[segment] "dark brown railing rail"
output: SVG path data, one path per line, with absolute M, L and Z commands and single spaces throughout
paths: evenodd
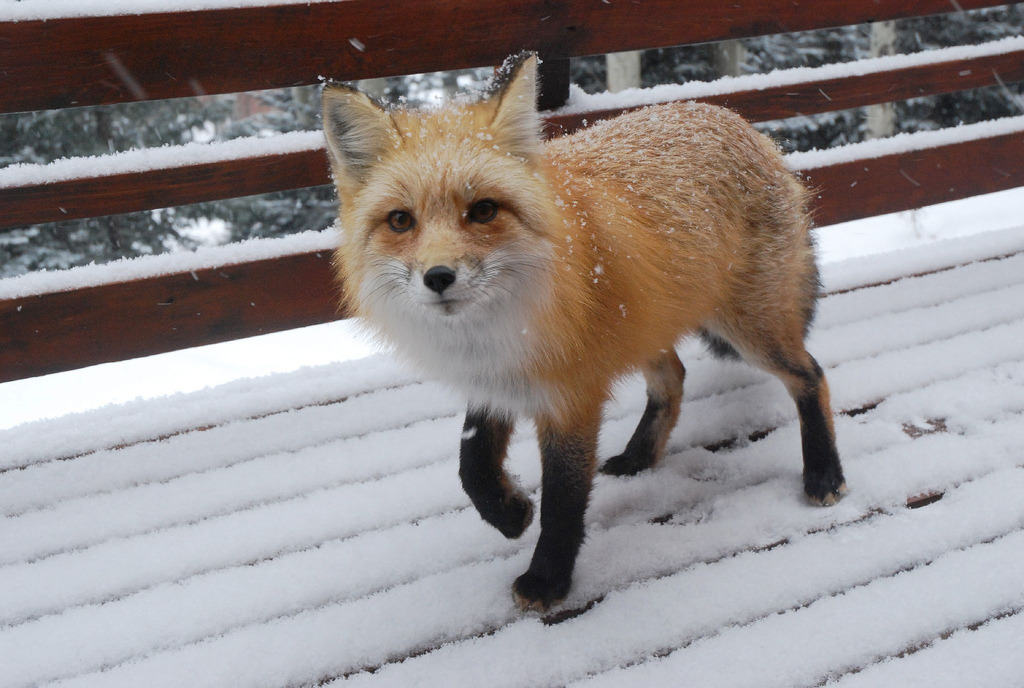
M 472 0 L 339 0 L 332 2 L 191 12 L 0 22 L 0 112 L 252 90 L 315 83 L 320 76 L 354 79 L 495 64 L 508 54 L 529 47 L 546 56 L 547 100 L 557 102 L 566 89 L 567 57 L 832 26 L 951 11 L 949 0 L 751 0 L 729 4 L 698 0 L 651 0 L 607 3 L 588 0 L 505 0 L 483 3 Z M 0 301 L 0 382 L 339 319 L 329 252 L 314 252 Z M 329 181 L 323 151 L 311 150 L 200 163 L 171 164 L 146 171 L 0 188 L 0 228 L 78 217 L 91 217 L 319 185 Z M 1014 133 L 813 169 L 806 176 L 817 192 L 816 219 L 820 226 L 1024 185 L 1024 133 Z M 837 78 L 811 77 L 801 83 L 700 98 L 731 107 L 753 120 L 783 118 L 1024 80 L 1024 50 Z M 605 110 L 549 117 L 549 133 L 556 135 L 619 112 Z M 1002 3 L 959 0 L 961 10 L 989 7 Z

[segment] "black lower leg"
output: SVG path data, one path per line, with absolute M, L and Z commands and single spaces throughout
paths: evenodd
M 519 537 L 532 520 L 533 505 L 529 498 L 511 485 L 503 469 L 503 464 L 513 427 L 512 420 L 493 416 L 485 411 L 470 409 L 467 413 L 462 437 L 459 474 L 465 491 L 483 519 L 509 538 Z
M 800 419 L 802 448 L 804 467 L 803 473 L 805 493 L 814 501 L 824 504 L 832 504 L 840 498 L 845 488 L 844 479 L 831 425 L 826 415 L 830 410 L 825 407 L 823 387 L 826 383 L 820 367 L 812 359 L 813 369 L 807 376 L 807 383 L 804 389 L 795 399 Z
M 609 459 L 600 469 L 602 473 L 619 476 L 632 475 L 652 467 L 656 461 L 659 441 L 670 412 L 670 405 L 667 399 L 655 397 L 649 393 L 644 413 L 637 427 L 623 452 Z
M 647 383 L 647 404 L 643 415 L 623 453 L 608 460 L 601 468 L 602 473 L 621 476 L 634 474 L 651 467 L 658 461 L 666 443 L 670 432 L 678 417 L 685 374 L 685 369 L 674 351 L 665 350 L 661 356 L 644 368 L 644 376 Z
M 541 513 L 541 533 L 528 571 L 516 580 L 514 590 L 521 607 L 545 610 L 552 604 L 564 598 L 569 591 L 574 564 L 584 538 L 584 519 L 591 484 L 593 453 L 597 439 L 562 433 L 544 433 L 541 444 L 543 467 Z

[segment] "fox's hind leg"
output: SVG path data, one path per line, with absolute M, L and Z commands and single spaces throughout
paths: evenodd
M 801 430 L 804 492 L 814 502 L 825 506 L 835 504 L 847 490 L 836 446 L 828 384 L 821 368 L 803 345 L 806 322 L 792 322 L 794 318 L 785 316 L 798 311 L 793 310 L 745 318 L 733 322 L 726 332 L 719 331 L 744 358 L 778 377 L 784 383 L 797 406 Z
M 647 385 L 647 404 L 640 422 L 623 453 L 609 459 L 600 469 L 603 473 L 617 476 L 632 475 L 651 467 L 662 457 L 669 435 L 679 416 L 685 369 L 674 350 L 669 349 L 645 367 L 643 372 Z
M 836 503 L 847 490 L 836 446 L 828 384 L 823 372 L 815 359 L 801 347 L 800 351 L 776 353 L 777 357 L 766 368 L 782 379 L 797 405 L 800 424 L 804 468 L 803 473 L 804 491 L 813 502 L 826 506 Z
M 511 419 L 472 407 L 467 411 L 461 443 L 459 473 L 463 487 L 483 519 L 509 538 L 519 538 L 533 519 L 533 502 L 513 484 L 503 469 L 503 464 L 514 425 Z

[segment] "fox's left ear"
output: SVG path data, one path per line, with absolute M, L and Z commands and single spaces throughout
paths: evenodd
M 491 128 L 499 144 L 514 154 L 530 158 L 540 153 L 542 145 L 541 120 L 537 110 L 537 99 L 539 86 L 537 73 L 538 59 L 536 53 L 524 52 L 507 59 L 495 78 L 495 86 L 487 99 L 495 103 L 495 113 Z

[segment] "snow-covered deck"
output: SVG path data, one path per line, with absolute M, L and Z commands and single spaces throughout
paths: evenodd
M 801 499 L 799 436 L 793 405 L 778 382 L 742 364 L 713 360 L 692 343 L 680 347 L 688 372 L 682 418 L 663 464 L 632 479 L 597 478 L 573 591 L 563 606 L 544 617 L 519 613 L 511 598 L 509 584 L 526 566 L 538 531 L 535 523 L 519 541 L 508 541 L 480 520 L 460 489 L 456 468 L 462 407 L 456 397 L 381 357 L 225 385 L 221 388 L 20 426 L 0 434 L 0 686 L 295 686 L 338 681 L 355 685 L 518 686 L 594 685 L 793 686 L 1020 686 L 1024 678 L 1024 294 L 1024 228 L 861 261 L 831 265 L 810 349 L 827 369 L 850 494 L 833 509 L 814 508 Z M 644 407 L 642 386 L 633 380 L 608 408 L 600 454 L 608 456 L 623 446 Z M 511 448 L 510 465 L 529 491 L 539 487 L 539 462 L 530 427 L 522 427 Z

